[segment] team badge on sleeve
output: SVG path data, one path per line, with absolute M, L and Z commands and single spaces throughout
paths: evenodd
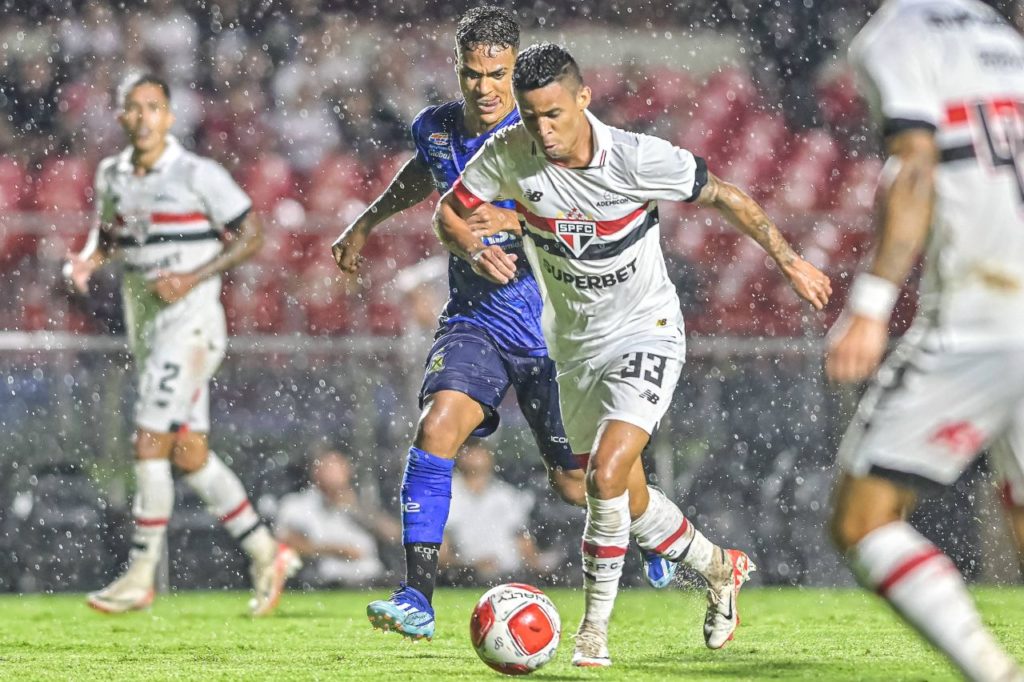
M 445 359 L 443 353 L 439 352 L 430 359 L 428 366 L 427 373 L 433 373 L 440 372 L 445 367 Z

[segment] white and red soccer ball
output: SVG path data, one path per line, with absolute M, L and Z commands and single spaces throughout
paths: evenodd
M 492 588 L 482 596 L 473 611 L 470 626 L 471 640 L 478 655 L 491 668 L 508 675 L 528 675 L 553 659 L 560 639 L 560 617 L 554 604 L 546 595 L 535 587 L 518 583 L 509 583 Z

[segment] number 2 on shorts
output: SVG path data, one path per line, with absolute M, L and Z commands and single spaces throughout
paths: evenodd
M 158 389 L 164 392 L 173 393 L 174 389 L 169 383 L 177 379 L 180 373 L 180 365 L 168 362 L 164 364 L 163 368 L 166 373 L 160 380 L 158 385 Z

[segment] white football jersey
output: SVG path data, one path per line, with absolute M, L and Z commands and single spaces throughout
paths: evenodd
M 850 58 L 860 73 L 888 135 L 913 127 L 934 130 L 942 158 L 936 174 L 936 198 L 917 323 L 924 326 L 932 340 L 951 349 L 983 348 L 987 346 L 1024 343 L 1024 39 L 994 10 L 978 0 L 888 0 L 851 44 Z
M 593 130 L 594 156 L 590 166 L 573 170 L 550 162 L 521 123 L 496 133 L 469 163 L 452 191 L 463 204 L 470 207 L 500 199 L 514 199 L 524 227 L 526 252 L 544 298 L 543 328 L 551 357 L 564 364 L 594 357 L 611 344 L 636 336 L 681 335 L 683 322 L 676 289 L 668 277 L 661 248 L 657 200 L 693 201 L 707 180 L 707 169 L 702 159 L 661 139 L 608 127 L 587 112 Z
M 220 236 L 224 229 L 244 216 L 251 207 L 251 200 L 219 163 L 185 150 L 177 140 L 169 136 L 166 150 L 151 170 L 143 176 L 135 175 L 130 148 L 103 160 L 98 167 L 95 182 L 95 197 L 101 227 L 116 253 L 123 257 L 126 269 L 123 287 L 126 319 L 133 348 L 150 335 L 153 327 L 166 327 L 182 317 L 212 313 L 213 320 L 223 317 L 220 300 L 220 277 L 212 277 L 195 287 L 186 297 L 172 305 L 163 304 L 146 286 L 159 272 L 183 273 L 193 271 L 219 255 L 223 248 Z

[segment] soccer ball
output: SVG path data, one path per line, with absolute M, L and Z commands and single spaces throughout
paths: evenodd
M 518 583 L 509 583 L 492 588 L 482 596 L 473 611 L 470 624 L 471 641 L 479 657 L 492 668 L 507 675 L 526 675 L 548 663 L 554 657 L 560 638 L 560 617 L 554 604 L 546 595 L 535 587 Z

